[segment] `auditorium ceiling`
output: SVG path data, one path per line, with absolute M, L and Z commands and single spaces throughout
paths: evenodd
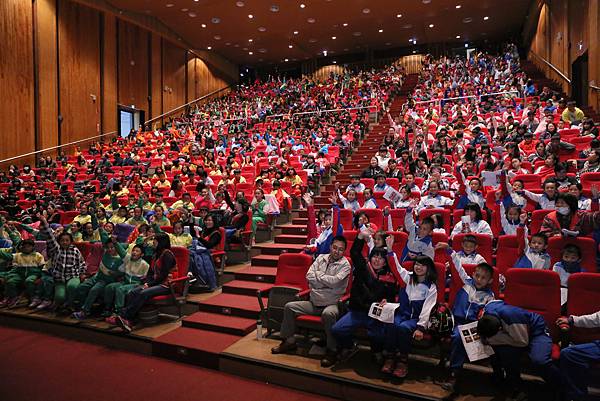
M 427 43 L 453 42 L 460 45 L 470 41 L 491 39 L 520 33 L 532 0 L 245 0 L 108 0 L 111 4 L 120 9 L 153 16 L 159 19 L 197 49 L 214 51 L 239 64 L 254 65 L 298 61 L 323 55 L 324 50 L 331 56 L 362 51 L 411 46 Z

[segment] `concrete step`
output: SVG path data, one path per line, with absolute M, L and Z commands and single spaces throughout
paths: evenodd
M 285 252 L 294 253 L 298 253 L 303 252 L 306 240 L 306 236 L 304 236 L 304 242 L 300 244 L 301 243 L 268 243 L 258 244 L 253 247 L 258 250 L 264 255 L 278 255 Z
M 230 316 L 204 312 L 198 312 L 182 319 L 182 326 L 184 327 L 205 330 L 230 334 L 240 336 L 244 336 L 253 331 L 256 327 L 256 320 L 234 316 Z
M 243 295 L 222 293 L 206 300 L 198 304 L 199 310 L 202 311 L 224 315 L 228 315 L 251 319 L 257 319 L 259 316 L 260 308 L 256 296 L 249 296 Z M 265 297 L 264 301 L 266 305 L 267 300 Z
M 308 231 L 307 230 L 307 225 L 305 224 L 301 224 L 297 225 L 293 224 L 288 224 L 286 225 L 277 226 L 274 228 L 281 230 L 282 235 L 283 234 L 302 235 L 306 235 Z
M 271 287 L 271 283 L 267 283 L 254 281 L 238 280 L 233 280 L 223 285 L 222 289 L 222 293 L 236 294 L 250 296 L 256 296 L 258 290 L 259 291 L 264 292 L 266 295 Z

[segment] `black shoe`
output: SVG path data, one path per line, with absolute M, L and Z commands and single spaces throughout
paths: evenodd
M 329 351 L 328 351 L 326 355 L 321 359 L 321 367 L 327 368 L 331 367 L 335 365 L 337 361 L 337 355 Z
M 452 371 L 448 376 L 446 380 L 446 381 L 440 383 L 441 387 L 445 390 L 451 393 L 455 393 L 456 390 L 457 374 L 455 371 Z
M 358 346 L 355 344 L 350 348 L 346 348 L 341 351 L 338 356 L 338 360 L 341 362 L 345 362 L 352 358 L 358 351 L 359 350 Z
M 284 340 L 277 346 L 271 349 L 272 354 L 280 354 L 289 352 L 294 351 L 297 349 L 297 345 L 294 343 L 290 343 Z

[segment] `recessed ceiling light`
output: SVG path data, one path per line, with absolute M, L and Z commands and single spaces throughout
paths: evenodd
M 288 45 L 288 48 L 291 48 L 289 49 L 293 48 L 293 45 L 289 44 L 291 45 Z
M 201 23 L 201 27 L 203 28 L 206 28 L 207 26 L 207 25 L 203 23 L 202 25 Z
M 431 3 L 431 0 L 422 0 L 423 5 L 424 4 L 428 4 Z
M 186 12 L 190 10 L 187 8 L 182 8 L 181 10 L 182 12 Z
M 214 38 L 216 40 L 221 40 L 221 36 L 219 35 L 215 35 Z
M 225 44 L 226 46 L 230 46 L 231 44 L 231 42 L 226 42 Z
M 261 53 L 266 53 L 267 51 L 268 50 L 264 48 L 260 48 L 258 51 Z
M 314 38 L 310 38 L 312 39 L 309 39 L 309 43 L 316 43 L 317 41 L 318 40 Z
M 237 48 L 240 46 L 240 45 L 236 43 L 235 45 L 234 43 L 234 47 Z
M 465 23 L 469 23 L 473 21 L 472 17 L 467 17 L 463 19 L 462 22 Z
M 466 48 L 468 48 L 468 43 L 465 43 L 464 46 Z
M 286 59 L 283 60 L 286 62 L 288 62 L 290 60 L 286 58 Z
M 338 38 L 336 36 L 332 36 L 331 38 L 332 40 L 336 40 Z
M 383 33 L 383 29 L 379 29 L 378 31 L 379 33 Z
M 305 8 L 306 7 L 305 4 L 300 4 L 300 8 Z
M 208 45 L 207 50 L 211 50 L 212 48 L 213 47 L 209 46 Z
M 245 46 L 242 50 L 246 51 L 250 50 L 246 47 Z
M 253 55 L 253 52 L 251 51 L 247 54 L 252 55 Z
M 429 24 L 429 28 L 433 28 L 434 26 L 434 24 Z
M 412 24 L 406 24 L 401 28 L 406 29 L 411 29 L 413 27 Z
M 170 3 L 169 3 L 165 5 L 167 6 L 165 7 L 169 8 L 174 7 L 174 4 Z
M 293 31 L 294 36 L 295 35 L 298 35 L 299 32 L 297 31 Z
M 397 14 L 396 16 L 397 18 L 401 18 L 402 16 L 402 14 Z
M 189 12 L 188 15 L 190 17 L 194 18 L 198 15 L 194 12 Z
M 486 16 L 482 19 L 486 20 L 489 20 L 489 16 Z
M 417 54 L 415 53 L 418 51 L 414 50 L 412 52 L 413 54 Z
M 327 50 L 323 50 L 323 55 L 326 56 L 327 56 L 328 52 Z
M 237 1 L 236 4 L 237 7 L 244 7 L 245 3 L 242 1 Z M 199 0 L 194 0 L 197 1 Z
M 333 64 L 337 64 L 337 61 L 335 60 L 333 60 Z
M 273 5 L 270 7 L 270 11 L 273 12 L 278 12 L 279 10 L 279 6 L 275 5 Z
M 455 6 L 456 9 L 460 9 L 462 7 L 460 4 L 458 5 Z
M 361 32 L 353 32 L 353 36 L 357 37 L 361 36 Z
M 220 18 L 217 17 L 213 17 L 211 20 L 212 23 L 217 24 L 221 22 Z
M 248 42 L 253 42 L 253 39 L 248 39 Z
M 267 29 L 266 28 L 261 26 L 261 27 L 258 28 L 258 31 L 261 32 L 265 32 Z
M 385 45 L 388 46 L 392 45 L 392 43 L 390 42 L 386 42 Z
M 362 11 L 363 14 L 369 14 L 371 10 L 368 8 L 364 8 Z
M 309 23 L 314 23 L 317 21 L 313 18 L 308 18 L 307 21 Z
M 345 27 L 348 26 L 348 23 L 343 23 L 344 28 Z
M 253 15 L 251 14 L 249 14 L 248 17 L 249 19 L 253 19 Z
M 458 35 L 457 34 L 456 39 L 460 39 L 461 37 L 462 36 Z

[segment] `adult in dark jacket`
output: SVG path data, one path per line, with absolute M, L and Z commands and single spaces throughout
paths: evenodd
M 370 165 L 364 170 L 363 171 L 361 175 L 361 178 L 370 178 L 375 179 L 378 175 L 382 174 L 385 175 L 385 173 L 383 169 L 379 166 L 378 161 L 376 157 L 372 157 L 370 161 Z
M 332 332 L 337 342 L 339 351 L 338 360 L 344 361 L 350 358 L 357 350 L 353 337 L 354 330 L 359 327 L 366 327 L 371 343 L 371 350 L 380 356 L 384 345 L 381 343 L 383 327 L 382 323 L 368 316 L 368 312 L 372 303 L 384 300 L 394 302 L 397 292 L 395 281 L 387 262 L 387 250 L 383 248 L 373 248 L 369 255 L 369 261 L 366 260 L 362 253 L 366 240 L 374 233 L 368 232 L 360 232 L 354 242 L 350 252 L 353 268 L 353 278 L 348 311 L 332 328 Z
M 139 311 L 148 300 L 156 296 L 169 294 L 170 290 L 168 285 L 168 281 L 172 272 L 176 270 L 176 260 L 174 255 L 171 250 L 170 240 L 168 235 L 164 233 L 155 234 L 154 243 L 155 252 L 151 262 L 151 267 L 144 284 L 132 290 L 129 295 L 127 304 L 122 310 L 117 319 L 119 325 L 125 332 L 131 332 L 133 327 L 133 320 Z

